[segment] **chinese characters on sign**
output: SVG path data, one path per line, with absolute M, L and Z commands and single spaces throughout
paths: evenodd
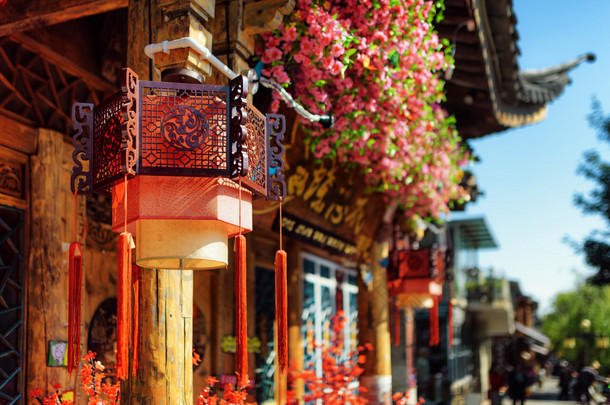
M 226 353 L 236 353 L 236 336 L 222 336 L 221 345 L 221 350 Z M 261 353 L 261 340 L 257 337 L 247 337 L 247 349 L 249 353 Z
M 372 243 L 372 235 L 367 234 L 368 226 L 364 226 L 367 222 L 367 209 L 372 202 L 369 197 L 364 194 L 364 183 L 355 184 L 342 169 L 336 166 L 330 168 L 322 166 L 309 167 L 297 165 L 287 181 L 287 194 L 301 199 L 311 211 L 320 216 L 333 228 L 341 227 L 354 236 L 354 245 L 311 225 L 306 226 L 304 221 L 297 220 L 298 224 L 292 225 L 284 219 L 283 229 L 289 232 L 295 232 L 294 236 L 298 236 L 303 240 L 324 248 L 330 248 L 347 255 L 362 254 L 367 252 Z M 371 229 L 375 228 L 375 224 L 371 224 Z M 279 229 L 276 222 L 275 227 Z
M 284 214 L 282 220 L 282 228 L 284 233 L 306 242 L 312 245 L 328 249 L 347 256 L 355 255 L 357 252 L 357 248 L 355 244 L 329 232 L 321 229 L 305 221 L 293 216 Z M 278 217 L 276 217 L 274 228 L 279 231 Z

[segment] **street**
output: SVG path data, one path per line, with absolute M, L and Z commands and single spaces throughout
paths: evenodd
M 558 405 L 562 404 L 567 405 L 572 405 L 576 404 L 576 400 L 564 401 L 558 401 L 557 398 L 559 393 L 558 380 L 556 377 L 546 377 L 540 389 L 537 384 L 536 384 L 532 393 L 525 403 L 527 405 Z M 511 405 L 513 401 L 506 397 L 503 401 L 503 405 Z
M 557 398 L 559 393 L 558 380 L 556 377 L 546 377 L 540 389 L 537 384 L 536 384 L 530 397 L 526 400 L 526 404 L 533 405 L 567 404 L 572 404 L 576 401 L 558 401 Z M 504 403 L 508 404 L 512 401 L 505 399 Z

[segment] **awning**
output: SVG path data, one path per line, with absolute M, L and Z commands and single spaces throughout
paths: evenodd
M 504 302 L 500 301 L 492 303 L 482 303 L 475 301 L 469 301 L 466 309 L 476 317 L 482 328 L 487 336 L 502 335 L 507 335 L 515 332 L 514 317 L 513 309 L 509 302 Z
M 531 344 L 530 346 L 530 350 L 531 350 L 544 356 L 545 356 L 549 353 L 549 349 L 545 347 L 534 344 Z
M 545 335 L 536 329 L 527 326 L 519 322 L 515 322 L 515 327 L 516 331 L 531 338 L 544 347 L 548 347 L 550 343 L 550 339 Z

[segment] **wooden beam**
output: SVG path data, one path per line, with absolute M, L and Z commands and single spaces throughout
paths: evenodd
M 0 114 L 0 127 L 2 130 L 0 133 L 0 144 L 12 149 L 16 150 L 29 155 L 31 154 L 35 154 L 37 149 L 38 131 L 34 128 L 18 122 L 4 115 Z
M 28 36 L 22 33 L 17 33 L 11 36 L 11 38 L 29 50 L 41 55 L 44 59 L 56 65 L 68 73 L 76 77 L 83 79 L 90 87 L 103 93 L 104 98 L 114 93 L 118 90 L 115 86 L 105 80 L 96 74 L 90 72 L 65 55 L 46 46 L 39 41 Z
M 244 5 L 244 18 L 245 30 L 252 34 L 268 31 L 277 28 L 282 21 L 283 16 L 291 12 L 294 8 L 296 3 L 295 0 L 261 0 L 263 1 L 251 2 Z
M 117 9 L 127 7 L 128 0 L 32 0 L 30 1 L 8 1 L 4 6 L 0 15 L 0 36 L 5 36 L 11 34 L 64 22 L 88 16 L 103 13 Z

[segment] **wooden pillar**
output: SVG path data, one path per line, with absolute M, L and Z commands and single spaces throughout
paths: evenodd
M 406 350 L 407 372 L 408 390 L 409 394 L 408 405 L 414 405 L 418 403 L 417 393 L 416 376 L 415 349 L 415 318 L 413 308 L 409 307 L 404 309 L 405 329 L 405 340 Z
M 62 134 L 40 128 L 39 132 L 37 154 L 30 158 L 31 168 L 30 230 L 30 247 L 27 280 L 27 346 L 24 350 L 25 369 L 28 373 L 25 377 L 27 390 L 40 389 L 45 393 L 52 394 L 51 384 L 59 383 L 68 389 L 78 385 L 78 370 L 70 376 L 65 367 L 47 367 L 48 345 L 49 340 L 67 341 L 68 303 L 67 297 L 68 287 L 68 278 L 67 247 L 73 240 L 74 218 L 74 197 L 70 190 L 68 163 L 71 157 L 71 146 L 64 142 Z M 83 218 L 85 209 L 84 197 L 79 197 L 79 215 Z
M 141 275 L 140 328 L 140 367 L 136 378 L 129 377 L 121 386 L 121 404 L 182 405 L 193 404 L 192 369 L 192 321 L 193 299 L 193 271 L 177 271 L 142 269 Z M 213 8 L 214 0 L 130 0 L 128 8 L 128 64 L 142 80 L 159 80 L 160 69 L 182 67 L 196 70 L 205 77 L 210 71 L 208 63 L 200 63 L 191 50 L 176 50 L 167 55 L 159 55 L 155 60 L 157 66 L 153 67 L 151 61 L 144 55 L 144 47 L 148 44 L 190 36 L 211 43 L 211 38 L 202 26 L 210 15 L 205 11 Z M 135 235 L 135 244 L 139 243 Z
M 136 378 L 130 378 L 121 385 L 121 404 L 191 405 L 193 400 L 192 369 L 192 347 L 193 271 L 141 269 L 142 280 L 140 306 L 140 366 Z
M 391 404 L 392 390 L 391 384 L 392 380 L 391 369 L 391 339 L 389 331 L 388 291 L 386 270 L 381 262 L 388 257 L 389 240 L 391 233 L 391 222 L 396 208 L 390 205 L 386 210 L 382 223 L 377 233 L 376 239 L 371 248 L 371 262 L 369 269 L 372 275 L 372 280 L 369 286 L 360 285 L 363 287 L 359 292 L 359 318 L 363 318 L 359 323 L 360 343 L 371 343 L 374 349 L 367 353 L 367 361 L 364 368 L 364 373 L 360 380 L 361 384 L 368 389 L 368 398 L 371 404 Z

